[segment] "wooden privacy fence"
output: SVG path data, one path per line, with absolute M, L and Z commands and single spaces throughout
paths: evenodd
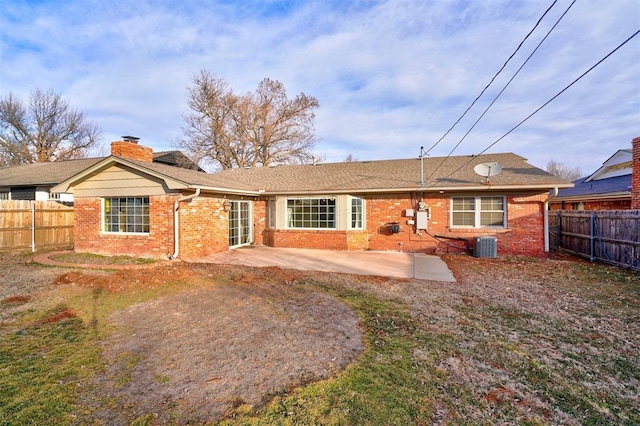
M 552 247 L 559 247 L 565 250 L 593 260 L 598 260 L 640 271 L 640 210 L 612 210 L 590 211 L 575 211 L 559 210 L 561 211 L 550 212 L 550 216 L 555 213 L 555 217 L 550 218 L 550 239 Z
M 0 251 L 16 251 L 56 249 L 71 249 L 73 245 L 73 220 L 74 212 L 73 208 L 54 201 L 13 201 L 2 200 L 0 204 Z

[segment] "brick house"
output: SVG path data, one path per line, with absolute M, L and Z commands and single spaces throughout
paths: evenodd
M 495 236 L 500 254 L 545 256 L 546 205 L 550 190 L 571 187 L 569 183 L 527 163 L 524 158 L 511 153 L 443 158 L 422 158 L 309 165 L 293 165 L 227 170 L 212 174 L 168 166 L 152 161 L 153 151 L 132 141 L 112 142 L 112 155 L 54 187 L 53 191 L 73 193 L 75 200 L 75 251 L 110 255 L 120 254 L 161 258 L 196 258 L 250 244 L 278 247 L 297 247 L 342 250 L 388 250 L 432 253 L 446 250 L 463 251 L 479 236 Z M 484 163 L 501 165 L 502 172 L 489 178 L 476 174 L 477 166 Z
M 632 149 L 621 149 L 605 161 L 601 167 L 589 176 L 583 177 L 574 181 L 574 187 L 560 190 L 557 197 L 550 201 L 550 209 L 555 210 L 617 210 L 638 209 L 632 206 L 633 193 L 638 198 L 638 191 L 640 191 L 640 171 L 638 167 L 640 137 L 632 140 Z

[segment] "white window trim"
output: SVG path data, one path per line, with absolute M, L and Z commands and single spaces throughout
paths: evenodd
M 466 228 L 469 229 L 506 229 L 508 225 L 508 217 L 507 213 L 508 209 L 507 198 L 506 196 L 492 195 L 485 195 L 481 196 L 456 196 L 450 198 L 449 221 L 451 228 L 460 229 Z M 482 198 L 503 198 L 503 225 L 499 226 L 483 226 L 479 225 L 481 222 L 481 211 L 480 207 Z M 453 198 L 472 198 L 476 199 L 474 203 L 476 207 L 474 210 L 474 225 L 453 225 Z
M 285 223 L 286 229 L 291 230 L 308 230 L 333 231 L 338 230 L 339 214 L 338 215 L 339 209 L 338 207 L 339 203 L 338 198 L 334 196 L 308 196 L 306 197 L 301 196 L 297 197 L 287 197 L 285 200 Z M 291 226 L 292 221 L 290 216 L 291 212 L 289 206 L 289 200 L 324 200 L 322 199 L 333 200 L 334 202 L 334 209 L 333 216 L 334 226 L 332 227 L 320 228 L 322 227 L 299 227 Z
M 348 199 L 348 209 L 349 213 L 348 222 L 348 230 L 362 230 L 366 229 L 366 222 L 365 224 L 366 216 L 366 206 L 365 199 L 361 197 L 349 196 Z M 361 227 L 353 227 L 352 222 L 353 206 L 351 201 L 355 199 L 361 200 Z
M 125 236 L 123 235 L 140 236 L 149 236 L 151 232 L 121 232 L 107 231 L 105 228 L 106 223 L 105 216 L 105 200 L 108 198 L 149 198 L 149 207 L 151 203 L 150 197 L 138 197 L 140 196 L 132 197 L 125 197 L 115 196 L 113 197 L 101 197 L 101 233 L 108 235 L 120 235 Z M 151 213 L 149 210 L 149 220 L 151 217 Z M 151 230 L 151 223 L 149 223 L 149 227 Z

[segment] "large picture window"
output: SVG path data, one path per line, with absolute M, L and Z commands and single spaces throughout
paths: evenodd
M 103 224 L 105 232 L 136 233 L 149 233 L 149 197 L 114 197 L 114 198 L 104 198 L 104 222 Z
M 452 227 L 506 227 L 505 205 L 505 201 L 504 197 L 453 197 L 451 204 L 452 208 L 451 213 L 451 221 Z
M 335 198 L 297 198 L 287 200 L 287 223 L 289 228 L 333 229 L 336 229 L 336 202 Z

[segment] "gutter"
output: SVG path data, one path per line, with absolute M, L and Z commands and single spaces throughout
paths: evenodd
M 549 237 L 549 201 L 554 198 L 558 196 L 558 187 L 554 187 L 549 196 L 546 201 L 545 199 L 544 206 L 544 216 L 543 214 L 544 222 L 544 249 L 545 253 L 549 253 L 549 244 L 550 246 Z
M 168 259 L 172 260 L 176 259 L 179 253 L 179 203 L 183 201 L 187 201 L 192 199 L 200 195 L 201 188 L 196 188 L 195 193 L 190 195 L 184 196 L 180 196 L 174 203 L 174 253 Z
M 563 188 L 568 188 L 572 186 L 560 185 L 556 187 L 550 187 L 550 185 L 508 186 L 503 186 L 484 185 L 478 186 L 440 187 L 431 187 L 427 188 L 423 187 L 389 188 L 380 188 L 376 189 L 366 188 L 330 189 L 325 189 L 311 190 L 307 189 L 297 190 L 266 190 L 258 195 L 302 195 L 306 194 L 319 195 L 325 194 L 329 195 L 342 194 L 367 193 L 393 193 L 422 192 L 426 194 L 432 193 L 436 194 L 445 192 L 450 193 L 460 193 L 472 191 L 478 192 L 483 191 L 497 191 L 513 193 L 519 193 L 522 191 L 536 191 Z

